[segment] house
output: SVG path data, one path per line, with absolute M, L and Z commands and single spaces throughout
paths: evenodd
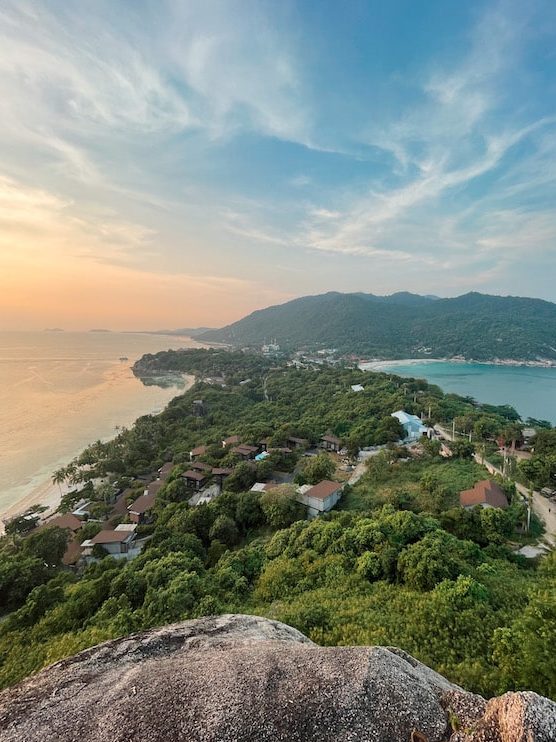
M 491 480 L 483 480 L 476 483 L 473 488 L 466 490 L 460 492 L 459 496 L 460 506 L 465 509 L 470 509 L 476 506 L 487 508 L 497 508 L 506 509 L 508 506 L 508 501 L 506 495 L 500 486 L 495 482 Z
M 190 460 L 193 461 L 199 457 L 203 456 L 207 453 L 208 447 L 205 445 L 201 445 L 194 448 L 190 451 Z
M 122 524 L 111 530 L 102 530 L 91 539 L 88 539 L 81 544 L 82 554 L 85 557 L 92 556 L 92 548 L 97 545 L 102 547 L 107 553 L 117 558 L 125 557 L 129 553 L 133 546 L 136 537 L 135 530 L 137 526 L 134 524 Z
M 139 524 L 144 524 L 150 522 L 151 518 L 151 512 L 155 503 L 155 494 L 150 494 L 146 492 L 135 500 L 128 508 L 129 519 L 132 523 Z
M 222 440 L 222 446 L 223 448 L 227 448 L 231 446 L 236 446 L 240 444 L 241 443 L 241 439 L 239 435 L 234 435 L 229 437 Z
M 203 472 L 210 472 L 212 471 L 212 467 L 204 462 L 196 461 L 192 463 L 191 462 L 190 468 L 191 470 Z
M 159 478 L 162 480 L 166 480 L 170 474 L 174 466 L 173 462 L 167 462 L 158 470 Z
M 296 500 L 307 506 L 309 517 L 314 517 L 320 513 L 329 511 L 340 500 L 343 484 L 329 480 L 324 480 L 313 486 L 305 485 L 297 489 Z
M 310 444 L 309 440 L 293 436 L 290 436 L 287 440 L 288 446 L 293 449 L 308 448 Z
M 360 392 L 364 391 L 364 387 L 360 384 L 354 384 L 356 385 L 351 385 L 351 390 L 354 392 Z
M 262 453 L 269 450 L 271 439 L 269 438 L 262 438 L 258 443 L 258 445 Z
M 254 458 L 258 451 L 258 447 L 242 444 L 232 448 L 230 452 L 239 456 L 245 460 L 249 460 Z
M 72 513 L 61 515 L 47 520 L 40 528 L 50 527 L 54 526 L 60 528 L 69 530 L 73 533 L 77 532 L 82 527 L 83 523 L 81 520 Z
M 185 481 L 187 486 L 193 489 L 198 490 L 202 488 L 206 482 L 208 478 L 207 473 L 201 471 L 190 469 L 182 475 Z
M 148 484 L 144 492 L 146 494 L 150 495 L 154 498 L 160 489 L 165 485 L 165 481 L 158 479 Z
M 404 438 L 405 441 L 414 441 L 419 439 L 424 436 L 429 436 L 430 428 L 424 425 L 419 417 L 406 412 L 402 410 L 390 414 L 393 417 L 398 419 L 404 430 L 405 435 Z
M 331 451 L 338 452 L 341 448 L 341 440 L 337 437 L 333 435 L 328 434 L 321 437 L 320 447 L 326 450 Z

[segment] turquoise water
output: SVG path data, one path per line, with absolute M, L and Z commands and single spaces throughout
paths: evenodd
M 441 387 L 444 391 L 472 397 L 480 402 L 495 404 L 511 404 L 524 419 L 528 417 L 548 420 L 556 426 L 556 368 L 511 367 L 474 363 L 455 363 L 439 361 L 406 363 L 376 364 L 376 370 L 389 371 L 404 376 L 422 378 Z

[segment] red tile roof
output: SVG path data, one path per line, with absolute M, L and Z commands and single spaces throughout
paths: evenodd
M 323 480 L 306 492 L 304 496 L 324 500 L 338 491 L 342 489 L 342 484 L 340 483 L 329 480 Z
M 498 484 L 491 480 L 483 480 L 475 484 L 473 488 L 466 490 L 460 492 L 459 497 L 461 507 L 469 507 L 484 504 L 499 508 L 508 508 L 508 503 L 507 498 L 504 492 Z

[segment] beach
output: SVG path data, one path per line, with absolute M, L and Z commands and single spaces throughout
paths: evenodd
M 0 333 L 0 519 L 11 517 L 36 504 L 46 505 L 50 511 L 57 506 L 64 491 L 52 483 L 52 472 L 66 465 L 88 445 L 97 440 L 107 440 L 115 436 L 122 427 L 130 427 L 140 415 L 159 413 L 172 398 L 193 384 L 191 377 L 174 378 L 172 387 L 145 385 L 130 371 L 132 363 L 146 352 L 154 352 L 172 347 L 199 347 L 194 341 L 182 338 L 116 333 Z

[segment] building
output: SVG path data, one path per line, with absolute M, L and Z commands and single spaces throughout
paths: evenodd
M 404 441 L 414 441 L 419 439 L 424 436 L 429 436 L 430 428 L 424 425 L 419 417 L 406 412 L 402 410 L 395 412 L 390 415 L 398 420 L 404 429 Z
M 47 520 L 40 528 L 41 529 L 54 526 L 63 529 L 67 529 L 73 533 L 77 532 L 82 527 L 83 523 L 81 520 L 72 513 L 61 515 Z
M 324 449 L 328 451 L 338 452 L 341 448 L 341 440 L 337 437 L 333 435 L 328 434 L 321 437 L 320 446 Z
M 207 481 L 208 477 L 206 472 L 190 469 L 182 475 L 185 481 L 187 486 L 193 489 L 198 490 L 202 488 Z
M 152 509 L 154 508 L 155 500 L 155 495 L 146 492 L 138 498 L 129 506 L 128 511 L 130 522 L 137 524 L 144 524 L 150 522 L 152 518 Z
M 148 484 L 144 492 L 144 494 L 150 495 L 154 498 L 160 489 L 165 485 L 165 481 L 158 479 Z
M 364 391 L 364 387 L 363 386 L 359 384 L 354 384 L 356 385 L 351 385 L 351 390 L 354 392 L 360 392 Z
M 249 460 L 254 458 L 258 452 L 258 447 L 242 444 L 232 448 L 230 452 L 239 456 L 245 460 Z
M 212 467 L 208 464 L 198 461 L 194 462 L 190 464 L 190 469 L 195 471 L 206 472 L 210 473 L 212 471 Z
M 166 480 L 170 474 L 174 466 L 173 462 L 167 462 L 158 470 L 159 478 L 162 480 Z
M 222 440 L 222 446 L 223 448 L 227 448 L 231 446 L 236 446 L 240 444 L 241 444 L 241 440 L 240 436 L 236 435 L 232 435 L 232 436 L 226 438 Z
M 313 486 L 307 485 L 300 487 L 297 491 L 295 500 L 307 506 L 309 517 L 314 517 L 320 513 L 330 511 L 341 497 L 343 485 L 337 482 L 329 480 L 324 480 Z
M 93 547 L 97 545 L 102 547 L 106 553 L 117 558 L 125 558 L 132 549 L 136 538 L 135 530 L 137 526 L 134 524 L 122 524 L 111 530 L 103 530 L 91 539 L 88 539 L 81 544 L 82 554 L 85 558 L 92 556 Z
M 250 489 L 250 491 L 257 492 L 265 492 L 280 486 L 279 482 L 272 481 L 270 482 L 256 482 Z
M 206 455 L 208 448 L 206 445 L 201 445 L 194 448 L 190 451 L 190 460 L 193 461 L 197 459 L 199 457 Z
M 465 509 L 470 509 L 476 506 L 487 508 L 497 508 L 506 509 L 508 506 L 508 501 L 506 495 L 500 486 L 495 482 L 491 480 L 483 480 L 476 483 L 473 488 L 466 490 L 460 492 L 459 496 L 460 506 Z

